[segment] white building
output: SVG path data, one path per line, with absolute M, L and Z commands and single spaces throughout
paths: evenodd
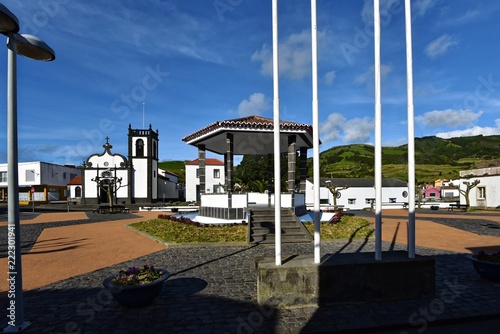
M 221 161 L 215 158 L 205 158 L 205 194 L 215 194 L 224 192 L 225 174 L 224 162 Z M 199 158 L 185 163 L 186 189 L 186 201 L 191 202 L 195 202 L 200 200 L 200 177 Z
M 19 196 L 19 201 L 22 203 L 33 201 L 41 203 L 46 203 L 53 201 L 66 200 L 66 194 L 67 184 L 74 178 L 81 175 L 81 170 L 72 165 L 60 165 L 38 161 L 36 162 L 22 162 L 18 163 Z M 8 164 L 4 163 L 0 165 L 0 200 L 3 202 L 7 201 L 8 185 Z
M 128 133 L 128 156 L 117 154 L 111 152 L 112 147 L 107 137 L 104 146 L 104 153 L 94 154 L 88 157 L 84 164 L 82 179 L 82 203 L 93 204 L 108 204 L 111 197 L 115 204 L 154 203 L 166 200 L 179 200 L 178 176 L 158 168 L 158 131 L 152 130 L 151 125 L 146 129 L 132 129 L 129 124 Z M 112 192 L 113 196 L 109 196 L 107 192 Z
M 334 186 L 338 190 L 337 195 L 336 205 L 348 210 L 355 210 L 370 209 L 374 207 L 375 199 L 374 179 L 354 178 L 327 178 L 320 180 L 320 184 L 323 185 L 320 189 L 320 205 L 324 208 L 333 208 L 335 202 L 332 193 L 326 186 Z M 408 187 L 406 182 L 396 179 L 382 179 L 382 204 L 383 208 L 402 208 L 406 206 L 408 202 Z M 314 199 L 313 184 L 312 180 L 307 180 L 306 187 L 306 206 L 311 209 L 314 205 Z
M 158 185 L 158 200 L 164 202 L 168 200 L 184 200 L 184 192 L 183 188 L 179 185 L 178 180 L 178 176 L 175 174 L 166 170 L 158 169 L 159 182 Z
M 458 187 L 464 192 L 466 188 L 465 181 L 473 182 L 476 180 L 480 181 L 478 185 L 470 190 L 469 197 L 470 205 L 471 207 L 488 208 L 500 208 L 500 175 L 488 175 L 484 176 L 474 176 L 470 178 L 454 180 L 449 182 Z M 466 204 L 466 200 L 463 194 L 460 194 L 460 204 Z

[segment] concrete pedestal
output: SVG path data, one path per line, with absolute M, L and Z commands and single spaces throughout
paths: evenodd
M 321 305 L 405 299 L 432 298 L 435 294 L 435 262 L 433 258 L 418 256 L 414 259 L 409 259 L 406 251 L 383 253 L 381 261 L 376 261 L 374 253 L 336 254 L 325 257 L 321 264 L 314 264 L 311 256 L 301 255 L 284 259 L 282 266 L 276 266 L 273 258 L 265 258 L 256 261 L 258 273 L 257 286 L 258 303 L 262 305 L 271 304 L 278 307 Z

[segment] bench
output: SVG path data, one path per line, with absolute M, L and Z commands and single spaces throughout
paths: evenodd
M 102 214 L 107 213 L 129 213 L 130 211 L 131 210 L 123 205 L 116 205 L 112 206 L 106 205 L 100 205 L 98 208 L 94 209 L 93 210 L 93 214 L 98 213 Z
M 469 207 L 469 205 L 465 204 L 455 203 L 449 204 L 448 211 L 453 211 L 454 208 L 459 209 L 461 209 L 464 213 Z

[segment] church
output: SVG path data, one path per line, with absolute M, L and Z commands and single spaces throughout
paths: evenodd
M 81 190 L 81 204 L 146 204 L 155 203 L 167 200 L 178 200 L 179 194 L 178 176 L 158 168 L 158 153 L 159 135 L 158 130 L 154 131 L 150 124 L 149 129 L 133 129 L 129 124 L 128 131 L 128 151 L 127 156 L 112 152 L 113 147 L 109 142 L 109 137 L 106 137 L 106 141 L 103 146 L 103 153 L 90 155 L 84 162 L 82 171 Z

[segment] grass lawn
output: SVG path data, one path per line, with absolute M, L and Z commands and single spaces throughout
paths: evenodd
M 156 219 L 137 223 L 129 225 L 133 228 L 150 235 L 167 243 L 176 244 L 194 243 L 229 242 L 246 242 L 247 225 L 234 225 L 199 227 L 172 221 L 165 219 Z
M 154 219 L 129 225 L 133 228 L 145 233 L 164 242 L 172 244 L 200 243 L 243 242 L 247 241 L 247 225 L 235 225 L 200 227 L 171 221 L 166 219 Z M 361 218 L 344 215 L 337 224 L 333 224 L 321 223 L 321 235 L 322 239 L 365 238 L 373 236 L 373 231 L 368 222 Z M 306 227 L 312 234 L 314 230 L 314 223 L 304 223 Z
M 370 225 L 370 223 L 362 218 L 343 215 L 338 223 L 334 224 L 322 223 L 320 233 L 321 231 L 321 239 L 334 239 L 357 238 L 365 238 L 373 236 L 373 230 Z M 314 231 L 314 223 L 306 223 L 304 224 L 312 235 Z

